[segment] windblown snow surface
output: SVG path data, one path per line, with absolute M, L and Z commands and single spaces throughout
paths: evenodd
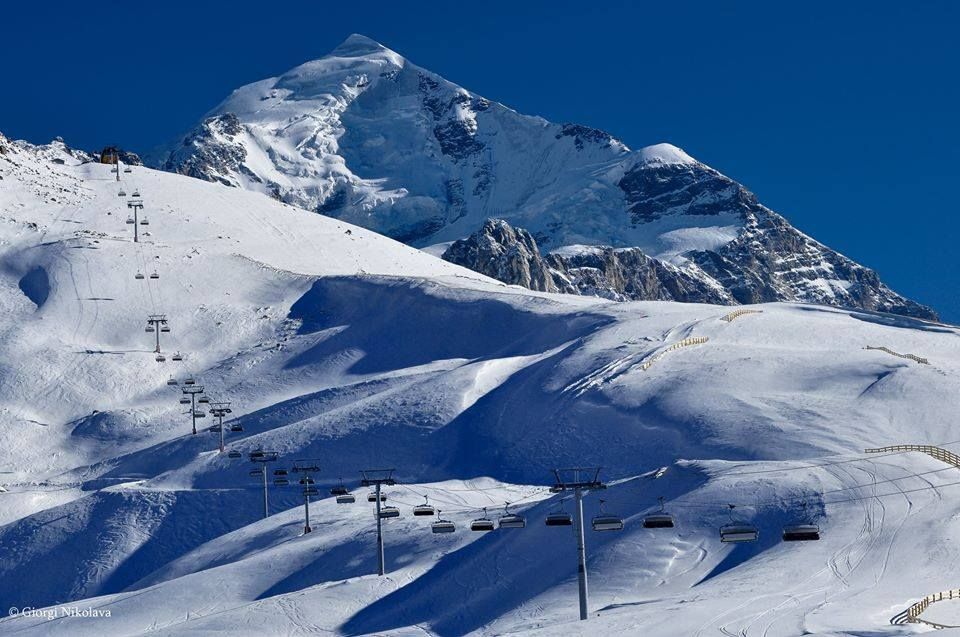
M 53 618 L 21 615 L 0 620 L 0 633 L 22 635 L 252 634 L 407 635 L 516 634 L 555 635 L 907 635 L 922 629 L 888 622 L 923 595 L 959 586 L 953 566 L 960 557 L 960 470 L 916 453 L 864 455 L 865 446 L 934 442 L 956 450 L 960 340 L 954 327 L 885 315 L 807 305 L 771 304 L 727 322 L 728 307 L 651 302 L 619 303 L 510 288 L 358 227 L 284 205 L 259 194 L 137 167 L 118 184 L 107 166 L 79 163 L 58 149 L 7 143 L 0 157 L 0 460 L 6 491 L 0 498 L 0 608 L 44 608 Z M 303 510 L 295 488 L 271 487 L 271 516 L 261 520 L 261 496 L 249 462 L 217 453 L 214 433 L 192 434 L 170 378 L 196 377 L 213 400 L 229 400 L 243 432 L 227 434 L 230 450 L 276 449 L 287 469 L 296 458 L 319 458 L 321 498 L 311 506 L 313 533 L 302 534 Z M 567 495 L 549 493 L 552 467 L 601 465 L 609 488 L 584 499 L 588 517 L 604 508 L 626 518 L 623 532 L 587 532 L 590 620 L 577 622 L 576 543 L 569 528 L 546 528 L 543 520 Z M 376 577 L 374 521 L 358 471 L 393 466 L 399 483 L 385 491 L 403 517 L 385 522 L 387 576 Z M 733 515 L 760 527 L 755 545 L 722 545 L 716 529 L 728 521 L 727 503 L 739 505 Z M 802 515 L 801 501 L 823 529 L 820 542 L 784 544 L 780 526 Z M 164 351 L 185 353 L 184 363 L 155 363 L 145 317 L 165 313 L 172 331 L 161 339 Z M 501 515 L 505 502 L 528 518 L 526 529 L 469 532 L 472 518 Z M 410 515 L 425 496 L 458 526 L 452 535 L 432 535 L 427 520 Z M 126 201 L 136 188 L 149 221 L 140 244 L 132 244 Z M 643 530 L 641 521 L 661 496 L 677 521 L 676 529 Z M 341 479 L 359 496 L 355 505 L 338 505 L 325 493 Z M 868 345 L 929 358 L 929 365 L 864 348 Z M 63 606 L 96 609 L 100 617 L 63 617 Z M 705 343 L 664 351 L 686 337 L 708 337 Z M 944 601 L 937 613 L 960 615 Z M 137 271 L 161 278 L 136 280 Z

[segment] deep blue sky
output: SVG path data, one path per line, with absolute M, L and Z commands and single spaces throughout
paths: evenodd
M 949 320 L 960 321 L 957 180 L 960 169 L 960 2 L 655 2 L 337 2 L 273 0 L 266 2 L 80 2 L 57 1 L 4 3 L 1 44 L 0 132 L 39 143 L 59 135 L 72 145 L 93 149 L 112 142 L 141 152 L 182 133 L 233 89 L 326 54 L 353 31 L 365 34 L 464 87 L 530 114 L 603 128 L 635 148 L 666 140 L 749 186 L 767 204 L 817 239 L 872 268 L 896 290 L 935 307 Z

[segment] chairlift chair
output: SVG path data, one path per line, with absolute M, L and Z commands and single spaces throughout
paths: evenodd
M 600 499 L 600 509 L 597 515 L 592 518 L 592 527 L 594 531 L 618 531 L 623 530 L 624 526 L 623 519 L 619 516 L 605 513 L 604 508 L 605 500 Z
M 172 359 L 174 361 L 181 361 L 183 360 L 183 356 L 178 352 L 177 352 L 173 354 Z
M 559 510 L 549 513 L 545 520 L 545 526 L 572 526 L 572 516 L 563 510 L 563 501 L 561 498 Z
M 218 423 L 209 427 L 208 430 L 209 431 L 213 433 L 218 433 L 221 431 L 221 427 Z
M 124 173 L 132 173 L 132 169 L 130 166 L 126 166 L 124 169 Z
M 165 325 L 161 325 L 160 330 L 161 333 L 168 333 L 171 331 L 169 326 Z
M 425 503 L 420 505 L 416 505 L 413 509 L 413 516 L 433 516 L 435 513 L 435 508 L 428 503 L 428 499 L 425 495 Z
M 757 541 L 759 537 L 759 532 L 757 528 L 749 524 L 743 523 L 739 523 L 733 520 L 733 511 L 736 505 L 728 504 L 731 518 L 730 524 L 725 525 L 720 528 L 720 538 L 722 543 L 747 543 Z
M 194 378 L 190 377 L 188 377 L 188 378 L 184 380 L 184 385 L 195 385 L 196 382 Z
M 138 198 L 141 196 L 138 190 L 139 189 L 135 189 L 133 193 L 132 192 L 132 197 Z
M 369 502 L 376 502 L 377 498 L 375 490 L 368 493 L 367 500 Z M 386 495 L 382 493 L 380 495 L 380 501 L 385 503 L 386 499 Z
M 249 470 L 249 475 L 252 477 L 259 477 L 263 476 L 263 471 L 264 470 L 260 469 Z
M 801 541 L 813 541 L 820 540 L 820 533 L 819 526 L 815 524 L 794 524 L 783 527 L 782 538 L 784 542 Z
M 438 519 L 431 524 L 431 530 L 433 534 L 453 533 L 455 530 L 455 526 L 452 521 L 441 519 L 440 516 L 441 511 L 437 510 L 436 513 Z
M 233 432 L 241 432 L 243 431 L 243 427 L 239 423 L 235 423 L 230 425 L 230 431 Z
M 329 493 L 334 496 L 339 496 L 346 495 L 348 492 L 346 488 L 342 486 L 332 487 Z
M 311 485 L 315 484 L 315 481 L 311 478 L 309 476 L 305 476 L 299 480 L 299 484 L 304 485 Z
M 658 498 L 660 505 L 660 511 L 656 513 L 646 515 L 643 520 L 643 527 L 648 529 L 671 528 L 675 527 L 673 516 L 664 511 L 663 497 L 662 496 Z
M 228 458 L 234 459 L 238 459 L 242 457 L 242 456 L 241 452 L 235 450 L 231 450 L 233 451 L 228 452 Z
M 285 469 L 275 469 L 272 473 L 276 476 L 288 476 L 288 471 Z
M 201 411 L 197 410 L 193 412 L 193 416 L 196 418 L 203 418 L 205 417 L 205 413 Z
M 811 521 L 807 514 L 807 503 L 803 502 L 801 505 L 804 513 L 803 520 L 797 521 L 785 526 L 782 531 L 782 540 L 786 542 L 803 541 L 815 541 L 820 540 L 820 531 L 819 526 Z
M 504 509 L 504 514 L 498 520 L 499 528 L 525 528 L 525 517 L 520 515 L 511 513 L 509 510 L 509 503 L 506 503 Z
M 151 273 L 149 277 L 151 279 L 158 279 L 160 278 L 158 273 L 155 271 Z
M 341 504 L 355 503 L 355 495 L 347 493 L 349 494 L 339 495 L 336 498 L 336 503 Z
M 168 380 L 166 384 L 169 386 L 174 386 L 178 385 L 178 381 L 173 377 L 171 376 Z
M 183 405 L 187 405 L 191 404 L 191 400 L 185 396 L 179 399 L 179 403 Z
M 483 508 L 483 517 L 475 519 L 471 523 L 471 530 L 480 532 L 493 531 L 495 527 L 494 523 L 491 519 L 487 518 L 486 512 L 486 508 Z
M 126 197 L 126 193 L 125 191 L 121 189 L 118 193 L 118 196 L 121 197 Z
M 147 325 L 145 329 L 145 332 L 148 333 L 153 333 L 156 331 L 154 327 L 151 325 Z
M 289 480 L 285 478 L 274 478 L 273 482 L 275 486 L 288 486 L 289 484 Z
M 138 271 L 135 275 L 135 279 L 139 280 L 143 280 L 145 277 L 142 273 Z
M 204 404 L 208 404 L 211 402 L 210 401 L 209 397 L 205 395 L 201 395 L 197 400 L 198 403 Z
M 158 353 L 155 358 L 156 361 L 161 363 L 166 361 L 166 357 L 162 354 Z
M 144 218 L 139 221 L 140 225 L 149 225 L 149 220 L 146 218 Z
M 126 221 L 126 224 L 130 225 L 134 225 L 135 224 L 135 220 L 131 217 L 128 217 Z
M 381 508 L 379 517 L 383 519 L 384 518 L 395 518 L 400 517 L 400 511 L 398 507 L 392 506 L 385 506 Z
M 319 490 L 314 487 L 305 487 L 302 492 L 304 496 L 319 496 Z

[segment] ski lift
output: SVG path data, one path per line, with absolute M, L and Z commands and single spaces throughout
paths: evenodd
M 183 356 L 178 352 L 177 352 L 173 354 L 172 359 L 174 361 L 181 361 L 183 360 Z
M 156 331 L 153 325 L 147 325 L 145 329 L 145 332 L 148 333 L 153 333 Z
M 138 271 L 135 275 L 135 279 L 138 280 L 143 280 L 145 277 L 142 273 Z
M 126 166 L 123 172 L 126 173 L 132 173 L 132 169 L 130 166 Z
M 126 221 L 126 224 L 130 225 L 134 225 L 135 223 L 134 219 L 132 217 L 128 217 Z
M 623 519 L 619 516 L 605 513 L 604 508 L 605 500 L 600 499 L 600 509 L 598 515 L 594 516 L 592 520 L 592 527 L 594 531 L 618 531 L 623 530 L 624 526 Z
M 509 503 L 505 503 L 504 514 L 499 519 L 499 528 L 525 528 L 525 517 L 515 514 L 510 513 L 509 508 Z
M 275 486 L 288 486 L 289 484 L 289 480 L 285 478 L 275 478 L 273 482 Z
M 368 493 L 367 500 L 369 502 L 376 502 L 377 498 L 375 491 L 370 491 L 372 492 Z M 380 496 L 380 501 L 385 503 L 386 499 L 385 494 L 381 493 Z
M 334 496 L 340 496 L 347 495 L 348 491 L 342 482 L 341 478 L 339 485 L 334 487 L 330 489 L 330 494 Z
M 180 397 L 179 402 L 180 404 L 187 405 L 191 404 L 191 400 L 185 396 L 181 398 Z
M 379 517 L 382 519 L 389 518 L 395 518 L 400 517 L 400 511 L 398 507 L 392 506 L 385 506 L 380 509 Z
M 241 432 L 244 430 L 243 429 L 242 425 L 238 423 L 235 423 L 230 425 L 230 431 L 233 432 Z
M 158 279 L 160 278 L 158 273 L 155 271 L 151 273 L 149 277 L 151 279 Z
M 125 191 L 121 189 L 118 193 L 118 196 L 121 197 L 126 197 L 126 193 Z
M 757 528 L 751 525 L 744 523 L 738 523 L 733 520 L 733 511 L 736 505 L 728 504 L 731 520 L 730 524 L 720 527 L 720 537 L 722 543 L 744 543 L 753 542 L 757 540 L 759 536 L 759 532 Z
M 660 505 L 660 512 L 646 515 L 643 520 L 643 528 L 671 528 L 675 527 L 672 515 L 664 511 L 663 497 L 662 496 L 658 498 Z
M 252 477 L 259 477 L 263 476 L 264 473 L 262 469 L 255 469 L 249 471 L 249 475 Z
M 188 378 L 184 380 L 184 385 L 195 385 L 196 382 L 194 378 L 190 377 L 188 377 Z
M 132 197 L 138 198 L 141 196 L 138 189 L 135 189 L 133 193 L 132 192 Z
M 431 530 L 433 534 L 453 533 L 455 530 L 455 526 L 452 521 L 441 519 L 440 516 L 441 511 L 437 510 L 436 513 L 438 519 L 431 524 Z
M 205 417 L 205 413 L 199 410 L 195 410 L 192 415 L 196 418 L 203 418 Z
M 564 500 L 561 499 L 560 504 L 560 509 L 556 511 L 549 513 L 546 518 L 545 521 L 546 526 L 572 526 L 572 516 L 563 510 L 563 504 Z
M 166 361 L 166 357 L 162 354 L 158 353 L 155 358 L 156 361 L 161 363 Z
M 204 404 L 208 404 L 211 402 L 210 401 L 209 397 L 205 395 L 201 395 L 197 400 L 198 403 Z
M 802 501 L 803 516 L 803 520 L 794 522 L 785 526 L 782 531 L 782 540 L 786 542 L 801 541 L 815 541 L 820 540 L 820 530 L 818 525 L 813 523 L 807 515 L 807 503 Z
M 413 509 L 413 516 L 433 516 L 435 513 L 435 508 L 431 505 L 429 505 L 427 496 L 423 496 L 425 497 L 425 503 L 420 505 L 415 506 Z
M 273 473 L 275 477 L 276 476 L 288 476 L 288 471 L 285 469 L 275 469 Z
M 473 520 L 470 527 L 472 531 L 478 531 L 482 532 L 491 531 L 495 528 L 493 521 L 486 516 L 486 508 L 483 508 L 483 517 Z
M 339 495 L 336 498 L 336 503 L 341 504 L 355 503 L 355 495 L 349 494 Z
M 207 431 L 214 433 L 219 433 L 221 430 L 221 426 L 218 424 L 217 424 L 210 426 Z
M 303 489 L 303 496 L 319 496 L 319 490 L 314 487 L 307 487 Z
M 241 452 L 235 450 L 231 450 L 233 451 L 228 452 L 228 458 L 234 459 L 238 459 L 242 457 L 242 456 Z
M 160 332 L 164 333 L 168 333 L 171 331 L 169 326 L 165 324 L 162 324 L 160 328 Z
M 149 225 L 149 222 L 147 218 L 144 218 L 139 221 L 140 225 Z
M 173 377 L 171 376 L 168 380 L 166 384 L 169 386 L 174 386 L 178 385 L 178 381 Z

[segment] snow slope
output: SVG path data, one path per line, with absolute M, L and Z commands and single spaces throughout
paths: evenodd
M 0 303 L 6 319 L 0 327 L 0 459 L 8 492 L 0 495 L 0 607 L 94 608 L 110 617 L 16 616 L 0 620 L 2 634 L 73 635 L 191 634 L 383 634 L 907 635 L 915 629 L 888 623 L 914 599 L 959 585 L 947 565 L 960 558 L 960 470 L 915 453 L 864 456 L 864 447 L 901 443 L 939 443 L 955 449 L 960 341 L 955 327 L 892 315 L 798 304 L 767 304 L 727 322 L 728 307 L 658 302 L 611 303 L 594 298 L 538 293 L 498 283 L 355 226 L 278 203 L 259 194 L 137 167 L 117 185 L 107 166 L 77 164 L 57 146 L 36 148 L 0 140 Z M 302 535 L 302 504 L 293 488 L 271 488 L 271 516 L 265 519 L 250 463 L 217 454 L 214 434 L 192 435 L 169 375 L 196 377 L 214 400 L 229 400 L 244 432 L 227 434 L 230 450 L 276 449 L 287 469 L 296 458 L 320 458 L 320 493 L 344 480 L 360 502 L 341 506 L 327 496 L 311 505 L 313 533 Z M 552 467 L 601 464 L 610 488 L 585 498 L 587 516 L 597 513 L 600 497 L 627 521 L 622 533 L 588 533 L 591 621 L 577 623 L 574 537 L 542 523 L 563 497 L 549 492 Z M 375 576 L 373 521 L 358 470 L 394 466 L 399 484 L 386 490 L 404 516 L 385 522 L 388 577 Z M 729 504 L 761 529 L 759 543 L 733 547 L 717 541 Z M 187 354 L 183 365 L 155 362 L 144 317 L 162 311 L 171 322 L 162 348 Z M 779 527 L 802 514 L 801 501 L 824 530 L 819 543 L 781 544 Z M 528 528 L 484 534 L 466 531 L 472 518 L 500 515 L 506 502 L 527 516 Z M 142 244 L 132 244 L 121 189 L 141 192 L 149 224 Z M 436 537 L 409 510 L 427 496 L 459 530 Z M 678 520 L 674 530 L 644 530 L 640 522 L 661 495 Z M 925 365 L 865 346 L 927 357 Z M 159 280 L 135 280 L 133 274 L 157 269 Z M 707 341 L 670 350 L 689 336 Z

